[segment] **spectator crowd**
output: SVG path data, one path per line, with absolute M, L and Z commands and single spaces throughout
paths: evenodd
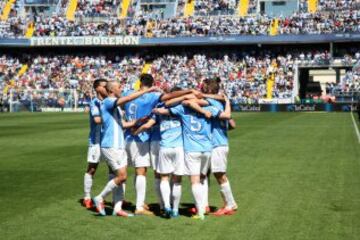
M 263 14 L 251 14 L 245 17 L 240 17 L 235 14 L 210 16 L 208 11 L 234 10 L 237 3 L 233 0 L 200 0 L 195 2 L 196 16 L 183 18 L 179 16 L 165 19 L 158 18 L 152 19 L 153 15 L 147 12 L 140 12 L 133 17 L 121 19 L 115 16 L 120 10 L 119 6 L 121 1 L 115 0 L 80 0 L 76 12 L 77 19 L 73 22 L 68 21 L 64 15 L 46 16 L 42 13 L 31 17 L 34 21 L 35 29 L 34 36 L 101 36 L 124 35 L 154 37 L 198 36 L 239 35 L 268 35 L 271 29 L 274 18 L 279 19 L 278 34 L 320 34 L 343 33 L 360 33 L 360 12 L 358 0 L 320 1 L 319 7 L 340 9 L 336 11 L 319 11 L 315 13 L 310 13 L 302 11 L 296 11 L 290 16 L 271 17 Z M 30 19 L 18 15 L 15 10 L 6 22 L 0 22 L 0 37 L 23 37 Z M 102 21 L 93 21 L 84 18 L 96 16 L 103 17 Z M 252 3 L 257 1 L 249 1 Z M 331 5 L 330 2 L 336 5 Z
M 99 55 L 91 56 L 59 55 L 50 56 L 44 55 L 33 56 L 11 57 L 5 55 L 0 58 L 0 90 L 3 96 L 8 96 L 11 88 L 20 96 L 37 98 L 44 97 L 44 90 L 47 98 L 54 97 L 55 92 L 68 92 L 75 89 L 82 96 L 90 96 L 92 82 L 97 78 L 115 79 L 121 82 L 125 90 L 133 88 L 146 62 L 150 64 L 149 72 L 153 75 L 157 85 L 165 90 L 174 86 L 201 89 L 203 80 L 210 78 L 220 78 L 222 85 L 222 89 L 232 100 L 233 104 L 255 104 L 267 97 L 267 81 L 274 80 L 272 99 L 292 99 L 293 92 L 295 64 L 329 64 L 328 52 L 294 52 L 286 54 L 275 54 L 269 51 L 259 52 L 260 53 L 247 52 L 223 54 L 219 53 L 211 54 L 198 53 L 192 54 L 187 53 L 167 54 L 156 56 L 150 61 L 138 55 L 124 56 L 111 56 Z M 360 53 L 356 53 L 351 59 L 352 64 L 358 62 L 358 71 L 348 71 L 339 83 L 327 85 L 327 94 L 333 94 L 337 91 L 360 91 Z M 28 69 L 22 75 L 18 75 L 19 70 L 24 64 L 28 64 Z M 54 91 L 54 95 L 48 92 Z M 345 61 L 345 58 L 339 60 Z

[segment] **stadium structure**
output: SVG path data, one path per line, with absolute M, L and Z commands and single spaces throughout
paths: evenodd
M 161 240 L 176 239 L 327 240 L 358 240 L 360 235 L 360 122 L 360 0 L 0 0 L 0 239 L 152 239 Z M 188 172 L 155 173 L 159 163 L 146 164 L 136 167 L 135 160 L 160 160 L 163 139 L 173 143 L 174 136 L 178 146 L 171 145 L 171 155 L 180 156 L 171 163 L 196 162 L 189 169 L 208 167 L 208 181 Z M 181 98 L 174 106 L 168 103 Z M 215 128 L 224 130 L 216 135 Z M 216 164 L 223 168 L 214 171 Z M 193 102 L 204 102 L 203 107 Z M 161 128 L 159 121 L 166 122 Z
M 231 97 L 234 111 L 261 111 L 350 110 L 359 98 L 360 42 L 360 3 L 355 0 L 338 1 L 322 0 L 286 0 L 282 1 L 262 0 L 118 0 L 7 0 L 2 2 L 0 31 L 1 77 L 2 111 L 45 111 L 82 110 L 90 98 L 89 83 L 97 77 L 117 78 L 129 88 L 134 87 L 141 72 L 153 73 L 158 85 L 181 84 L 186 87 L 199 87 L 203 79 L 214 76 L 221 77 L 224 91 Z

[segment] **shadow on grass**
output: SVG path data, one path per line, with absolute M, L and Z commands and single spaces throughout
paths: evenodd
M 179 209 L 179 214 L 180 216 L 191 217 L 194 213 L 190 210 L 196 207 L 193 203 L 182 203 L 180 208 Z M 154 213 L 155 216 L 163 218 L 166 218 L 158 203 L 150 203 L 149 205 L 148 203 L 149 210 Z M 135 212 L 135 206 L 132 202 L 126 201 L 124 201 L 122 206 L 123 210 L 127 211 L 132 213 Z M 106 215 L 112 215 L 113 211 L 113 206 L 112 202 L 104 201 L 105 207 Z M 91 207 L 93 208 L 87 209 L 87 210 L 92 212 L 96 214 L 96 216 L 99 216 L 95 206 Z M 218 209 L 214 206 L 210 206 L 210 211 L 213 212 L 217 210 Z M 77 202 L 83 207 L 84 207 L 83 203 L 83 199 L 79 199 Z

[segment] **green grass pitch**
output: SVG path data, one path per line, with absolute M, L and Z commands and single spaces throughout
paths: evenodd
M 229 175 L 235 197 L 239 205 L 239 209 L 235 215 L 226 217 L 208 216 L 205 221 L 197 221 L 185 216 L 169 220 L 158 217 L 136 217 L 129 219 L 109 216 L 100 217 L 82 207 L 79 202 L 83 191 L 83 176 L 86 165 L 88 118 L 87 114 L 55 113 L 0 114 L 0 239 L 191 239 L 212 239 L 305 240 L 309 239 L 318 240 L 346 240 L 359 239 L 360 233 L 360 148 L 349 113 L 248 113 L 234 114 L 238 128 L 230 133 L 230 146 Z M 107 168 L 102 163 L 94 181 L 93 194 L 98 193 L 107 180 Z M 221 206 L 221 200 L 216 183 L 212 177 L 210 189 L 210 202 L 212 206 Z M 149 172 L 147 188 L 148 193 L 146 201 L 151 204 L 156 202 L 153 187 L 153 175 Z M 133 170 L 129 170 L 126 198 L 134 203 Z M 188 179 L 184 183 L 182 203 L 193 203 Z

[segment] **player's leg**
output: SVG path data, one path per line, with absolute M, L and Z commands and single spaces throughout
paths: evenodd
M 132 214 L 130 214 L 124 211 L 123 211 L 122 207 L 123 207 L 124 194 L 125 190 L 123 188 L 124 182 L 126 181 L 127 177 L 127 169 L 126 167 L 122 167 L 124 168 L 120 168 L 117 172 L 117 175 L 115 183 L 117 184 L 116 191 L 117 195 L 116 196 L 116 201 L 114 206 L 113 215 L 125 217 L 129 217 L 134 215 Z
M 201 156 L 201 181 L 203 193 L 203 204 L 205 207 L 205 212 L 206 214 L 210 212 L 208 196 L 209 188 L 208 175 L 210 168 L 210 162 L 211 154 L 209 153 L 202 153 Z
M 173 164 L 173 160 L 172 160 L 176 155 L 176 154 L 173 148 L 161 148 L 159 152 L 159 159 L 157 167 L 157 171 L 161 174 L 161 179 L 160 188 L 161 192 L 162 200 L 164 203 L 164 209 L 165 217 L 169 218 L 169 216 L 170 218 L 172 213 L 171 206 L 171 192 L 170 179 L 170 175 L 174 170 Z
M 172 201 L 173 199 L 172 208 L 172 217 L 178 217 L 179 215 L 179 208 L 182 192 L 182 177 L 184 174 L 185 168 L 184 153 L 183 148 L 174 148 L 175 156 L 173 159 L 173 162 L 174 170 L 172 178 L 173 183 L 172 190 Z
M 228 179 L 226 175 L 226 173 L 222 173 L 219 172 L 215 173 L 214 172 L 215 179 L 216 178 L 218 183 L 220 186 L 220 192 L 223 198 L 224 202 L 224 206 L 223 210 L 224 214 L 220 214 L 220 212 L 218 212 L 218 214 L 223 215 L 229 215 L 233 213 L 232 211 L 237 209 L 237 205 L 234 199 L 229 180 Z
M 159 159 L 159 147 L 160 149 L 159 141 L 151 141 L 150 144 L 150 153 L 151 165 L 154 171 L 154 187 L 155 193 L 157 197 L 158 202 L 160 209 L 163 209 L 164 207 L 164 203 L 162 199 L 160 187 L 161 181 L 161 176 L 158 172 L 157 167 Z
M 92 208 L 91 191 L 91 190 L 93 183 L 93 178 L 95 174 L 97 167 L 98 164 L 90 163 L 88 163 L 87 171 L 86 172 L 84 176 L 84 195 L 83 204 L 87 209 Z
M 218 147 L 214 148 L 212 152 L 211 163 L 211 169 L 220 187 L 220 192 L 222 197 L 224 201 L 224 207 L 218 210 L 214 215 L 230 215 L 234 213 L 233 210 L 236 210 L 237 205 L 234 199 L 230 184 L 226 174 L 227 169 L 227 165 L 228 147 Z
M 170 178 L 169 174 L 162 174 L 161 176 L 160 191 L 161 189 L 162 200 L 164 204 L 164 211 L 165 217 L 169 218 L 171 215 L 171 206 L 170 201 L 171 195 Z
M 190 152 L 192 153 L 185 153 L 185 166 L 187 174 L 190 176 L 191 186 L 193 196 L 195 201 L 195 205 L 197 210 L 197 215 L 193 217 L 200 219 L 204 219 L 205 207 L 203 204 L 203 188 L 200 180 L 201 166 L 201 153 L 196 153 Z
M 179 208 L 182 192 L 182 176 L 177 175 L 173 175 L 172 179 L 173 181 L 172 193 L 172 197 L 173 203 L 172 202 L 173 207 L 172 208 L 172 212 L 171 216 L 174 217 L 178 217 L 179 215 Z
M 210 212 L 209 203 L 209 198 L 208 194 L 209 190 L 209 185 L 208 180 L 209 182 L 208 176 L 206 175 L 201 174 L 201 182 L 203 190 L 203 203 L 205 207 L 205 212 L 206 214 Z
M 135 170 L 136 177 L 135 180 L 136 202 L 136 207 L 135 214 L 142 214 L 147 215 L 148 211 L 144 208 L 146 193 L 146 178 L 147 168 L 145 167 L 136 167 Z
M 84 175 L 84 198 L 83 203 L 86 208 L 92 208 L 91 194 L 91 190 L 93 183 L 93 178 L 96 172 L 97 167 L 100 160 L 101 153 L 100 152 L 100 146 L 98 145 L 92 145 L 94 146 L 89 146 L 88 150 L 87 159 L 88 164 L 86 172 Z
M 101 150 L 105 160 L 108 165 L 112 171 L 116 173 L 116 177 L 109 181 L 103 189 L 99 195 L 94 198 L 94 202 L 98 210 L 101 215 L 106 215 L 104 205 L 104 200 L 106 196 L 119 186 L 121 186 L 124 181 L 126 181 L 127 175 L 126 171 L 127 165 L 127 160 L 125 156 L 124 151 L 120 149 L 105 148 L 101 149 Z
M 197 215 L 194 217 L 197 218 L 204 219 L 205 209 L 203 198 L 203 189 L 202 185 L 200 181 L 200 175 L 191 175 L 190 177 L 192 193 L 195 201 L 196 211 L 197 209 Z
M 134 160 L 135 171 L 136 177 L 135 181 L 136 199 L 136 207 L 135 214 L 140 215 L 153 215 L 153 213 L 148 210 L 144 208 L 146 195 L 146 178 L 147 168 L 150 167 L 150 149 L 149 142 L 140 143 L 138 142 L 134 142 L 132 149 Z

